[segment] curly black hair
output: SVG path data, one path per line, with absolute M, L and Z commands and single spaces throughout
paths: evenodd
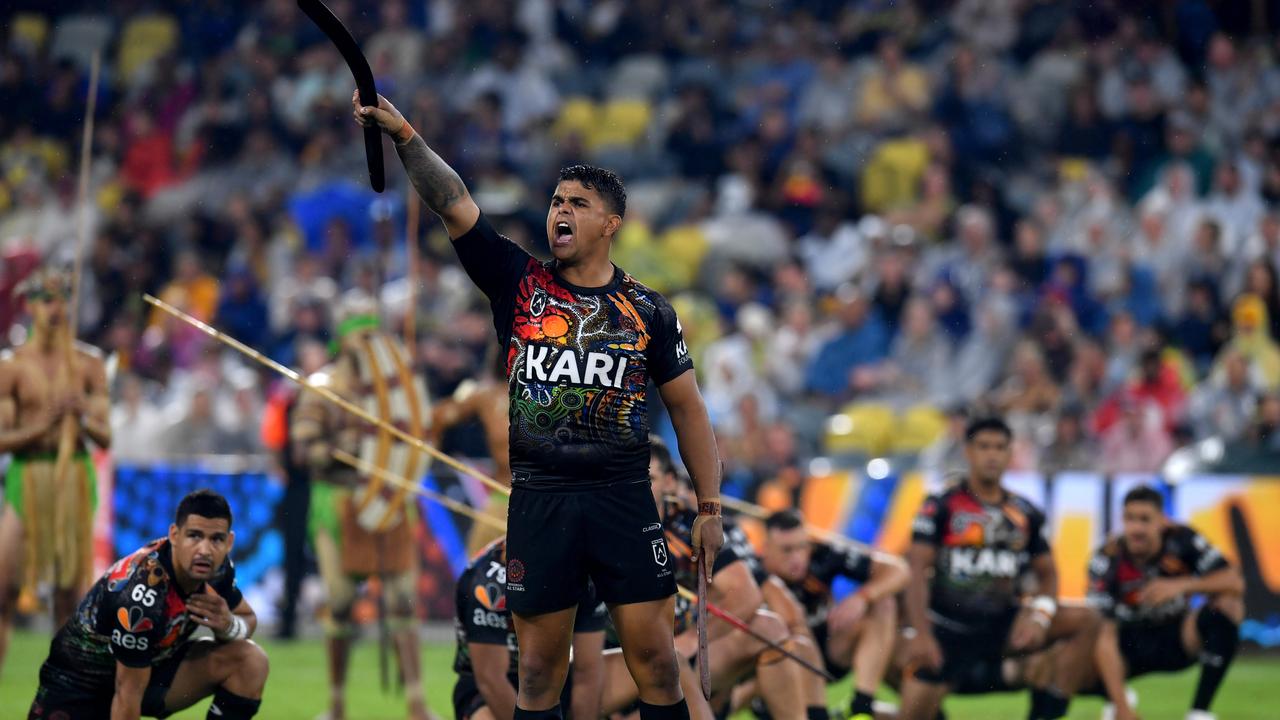
M 624 184 L 620 176 L 610 170 L 594 166 L 581 164 L 565 167 L 560 171 L 558 181 L 572 180 L 581 183 L 585 188 L 595 190 L 603 197 L 610 210 L 621 217 L 625 217 L 627 199 Z

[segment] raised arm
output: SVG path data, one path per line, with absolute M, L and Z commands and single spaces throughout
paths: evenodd
M 359 106 L 358 91 L 352 99 L 354 117 L 361 126 L 376 125 L 393 138 L 397 152 L 418 194 L 430 209 L 441 218 L 451 238 L 458 238 L 474 226 L 479 216 L 480 212 L 459 175 L 427 145 L 397 109 L 385 97 L 378 95 L 378 108 Z

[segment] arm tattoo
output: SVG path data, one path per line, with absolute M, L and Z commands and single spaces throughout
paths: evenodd
M 397 146 L 397 150 L 409 177 L 419 195 L 432 211 L 439 214 L 467 195 L 466 187 L 457 173 L 431 149 L 420 136 L 416 136 L 402 146 Z

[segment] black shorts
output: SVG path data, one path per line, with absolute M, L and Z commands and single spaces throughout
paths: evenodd
M 487 707 L 487 703 L 480 690 L 473 674 L 461 672 L 458 676 L 452 695 L 452 700 L 455 720 L 468 720 L 481 708 Z M 566 676 L 565 685 L 561 694 L 561 706 L 566 716 L 571 705 L 572 691 L 572 670 Z M 518 688 L 518 678 L 516 674 L 509 674 L 508 679 L 513 688 Z
M 825 669 L 838 681 L 842 679 L 852 671 L 850 667 L 830 657 L 826 650 L 829 636 L 829 627 L 825 621 L 810 628 L 822 656 Z
M 40 685 L 29 711 L 28 720 L 97 720 L 110 717 L 115 688 L 109 687 L 97 692 L 89 692 L 76 688 L 73 680 L 69 682 L 61 669 L 52 667 L 46 662 L 40 670 Z M 163 718 L 170 714 L 165 711 L 165 697 L 181 664 L 192 647 L 198 642 L 212 642 L 209 640 L 192 640 L 179 645 L 169 657 L 151 668 L 151 674 L 141 702 L 141 716 Z
M 535 615 L 562 610 L 578 603 L 589 579 L 594 582 L 599 600 L 611 605 L 654 601 L 675 594 L 674 560 L 670 557 L 648 481 L 643 481 L 578 492 L 532 490 L 518 486 L 513 489 L 508 508 L 507 565 L 507 608 L 517 615 Z
M 955 694 L 981 694 L 1011 690 L 1004 678 L 1003 669 L 1008 638 L 1018 611 L 1015 607 L 1002 617 L 964 624 L 967 630 L 934 620 L 932 628 L 944 659 L 941 670 L 918 669 L 915 674 L 917 679 L 930 683 L 951 685 Z
M 1118 632 L 1118 643 L 1127 667 L 1127 677 L 1135 677 L 1154 672 L 1176 672 L 1195 664 L 1196 658 L 1188 655 L 1182 641 L 1182 618 L 1175 621 L 1156 625 L 1120 625 Z

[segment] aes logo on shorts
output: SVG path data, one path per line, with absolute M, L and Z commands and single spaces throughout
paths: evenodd
M 654 560 L 657 565 L 666 567 L 668 559 L 667 550 L 664 539 L 661 538 L 653 540 L 651 544 Z

